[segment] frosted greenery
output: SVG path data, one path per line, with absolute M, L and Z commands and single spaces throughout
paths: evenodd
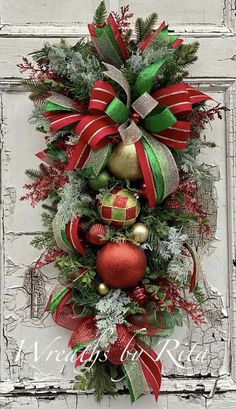
M 108 294 L 104 297 L 100 299 L 96 306 L 96 325 L 98 330 L 99 342 L 99 346 L 102 350 L 106 350 L 110 344 L 112 344 L 116 341 L 117 337 L 117 333 L 116 328 L 117 324 L 123 324 L 125 321 L 125 316 L 128 310 L 128 306 L 131 301 L 124 291 L 118 290 L 110 290 Z
M 169 229 L 168 236 L 164 239 L 159 242 L 158 250 L 161 257 L 165 260 L 167 260 L 174 256 L 176 256 L 180 254 L 183 248 L 183 243 L 187 240 L 188 236 L 187 235 L 182 233 L 182 231 L 177 229 L 174 227 L 170 227 Z
M 85 186 L 84 181 L 80 178 L 76 178 L 72 173 L 68 173 L 68 181 L 63 188 L 59 189 L 58 194 L 61 199 L 58 204 L 58 212 L 61 216 L 63 221 L 65 224 L 76 216 L 81 215 L 85 210 L 91 206 L 91 197 L 87 194 L 82 194 Z M 83 208 L 83 212 L 82 211 L 81 207 Z
M 175 280 L 183 282 L 187 282 L 188 275 L 191 270 L 192 265 L 190 257 L 186 256 L 182 254 L 180 254 L 176 256 L 169 262 L 167 270 L 167 274 L 175 279 Z

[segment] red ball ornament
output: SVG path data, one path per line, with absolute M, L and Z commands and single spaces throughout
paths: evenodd
M 90 228 L 86 233 L 86 237 L 88 242 L 95 245 L 99 246 L 104 244 L 107 241 L 106 236 L 108 231 L 107 227 L 99 223 L 97 223 L 90 227 Z
M 103 282 L 111 288 L 127 288 L 135 286 L 144 276 L 147 263 L 144 251 L 138 246 L 132 243 L 128 242 L 114 243 L 109 241 L 99 252 L 96 261 L 96 265 L 97 271 Z

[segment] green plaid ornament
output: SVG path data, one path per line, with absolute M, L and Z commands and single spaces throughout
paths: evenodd
M 103 221 L 107 224 L 117 228 L 127 227 L 135 223 L 137 217 L 140 211 L 140 205 L 137 199 L 131 192 L 126 189 L 121 188 L 117 187 L 110 192 L 104 195 L 104 196 L 99 204 L 98 209 L 100 215 Z

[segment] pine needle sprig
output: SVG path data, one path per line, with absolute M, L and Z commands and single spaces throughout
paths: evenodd
M 105 22 L 107 14 L 106 5 L 105 6 L 105 1 L 101 1 L 101 2 L 97 8 L 95 12 L 94 18 L 93 19 L 93 23 L 96 25 L 101 25 Z
M 139 44 L 140 42 L 151 34 L 157 21 L 158 16 L 155 12 L 150 15 L 144 20 L 141 18 L 137 18 L 135 23 L 136 43 Z
M 114 397 L 117 395 L 116 384 L 112 379 L 111 370 L 112 366 L 109 362 L 109 365 L 103 362 L 96 361 L 89 364 L 86 368 L 82 369 L 81 374 L 76 376 L 76 380 L 79 381 L 74 385 L 74 389 L 78 390 L 87 391 L 93 390 L 95 399 L 97 403 L 100 403 L 105 395 Z
M 175 60 L 176 64 L 180 67 L 186 67 L 192 64 L 193 63 L 197 60 L 197 56 L 196 54 L 199 48 L 199 42 L 194 42 L 190 44 L 182 44 L 176 49 L 175 54 Z

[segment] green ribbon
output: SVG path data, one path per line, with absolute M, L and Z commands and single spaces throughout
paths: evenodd
M 161 196 L 157 197 L 159 202 L 164 199 L 177 188 L 179 181 L 179 174 L 177 166 L 172 154 L 166 145 L 160 142 L 149 134 L 143 129 L 143 136 L 145 140 L 152 149 L 155 155 L 155 160 L 152 153 L 152 159 L 150 162 L 155 182 L 156 189 L 160 189 Z M 161 183 L 161 189 L 157 187 Z M 161 178 L 159 178 L 161 173 Z M 159 190 L 156 191 L 159 192 Z
M 155 152 L 148 142 L 142 136 L 141 141 L 148 158 L 154 179 L 156 191 L 157 193 L 157 198 L 158 202 L 162 202 L 164 195 L 164 181 L 162 171 L 159 163 L 158 156 L 157 152 Z
M 176 313 L 168 313 L 167 311 L 163 311 L 155 310 L 156 311 L 152 311 L 145 313 L 145 321 L 147 320 L 148 325 L 154 329 L 167 330 L 174 328 L 176 323 L 176 316 L 175 318 Z M 133 319 L 137 325 L 143 325 L 142 320 L 142 314 L 138 314 L 133 317 Z
M 129 117 L 130 111 L 127 107 L 119 98 L 115 97 L 114 98 L 109 104 L 106 110 L 105 111 L 106 114 L 113 119 L 116 123 L 120 125 L 124 123 Z
M 135 83 L 133 95 L 136 101 L 132 105 L 133 109 L 139 113 L 138 107 L 141 103 L 141 111 L 144 113 L 139 115 L 144 119 L 142 125 L 148 130 L 152 132 L 158 132 L 167 129 L 176 123 L 176 118 L 168 107 L 164 106 L 157 106 L 153 105 L 152 100 L 155 101 L 148 93 L 152 90 L 156 75 L 159 70 L 165 62 L 165 58 L 160 60 L 141 71 Z M 107 107 L 105 113 L 119 125 L 123 125 L 128 120 L 130 113 L 130 103 L 127 99 L 127 106 L 119 98 L 114 97 Z M 114 67 L 108 65 L 108 76 L 117 82 L 123 88 L 127 95 L 127 98 L 130 93 L 129 85 L 124 81 L 124 77 L 121 71 Z M 126 136 L 122 129 L 119 129 L 122 139 L 125 140 Z M 139 139 L 140 137 L 135 138 L 135 130 L 132 128 L 133 140 Z M 146 95 L 150 98 L 143 98 L 142 103 L 138 100 Z M 138 133 L 139 129 L 136 129 L 136 133 Z
M 145 128 L 152 132 L 158 132 L 167 129 L 176 123 L 176 118 L 167 106 L 159 106 L 156 108 L 144 119 L 143 124 Z
M 104 60 L 116 66 L 120 66 L 123 62 L 123 59 L 119 48 L 114 37 L 114 35 L 112 29 L 109 24 L 106 24 L 103 28 L 95 27 L 96 41 L 98 45 L 99 50 L 101 53 Z
M 64 287 L 60 287 L 54 291 L 53 294 L 52 298 L 49 304 L 49 308 L 52 314 L 53 313 L 56 311 L 56 310 L 58 306 L 64 297 L 68 292 L 69 291 L 68 288 Z
M 168 28 L 168 24 L 167 26 L 163 28 L 163 30 L 159 33 L 158 37 L 161 39 L 169 40 L 168 41 L 171 46 L 178 37 L 177 35 L 169 35 Z
M 61 216 L 57 213 L 53 221 L 52 226 L 54 237 L 58 247 L 67 253 L 74 253 L 75 251 L 71 244 L 68 240 L 66 236 L 65 227 L 65 225 L 62 220 Z
M 140 96 L 145 92 L 151 92 L 151 91 L 153 87 L 156 76 L 158 72 L 163 65 L 166 61 L 166 59 L 162 58 L 164 59 L 161 59 L 155 63 L 145 68 L 140 72 L 136 81 L 134 85 L 133 94 L 134 98 L 136 99 Z
M 47 102 L 46 106 L 44 107 L 44 111 L 46 112 L 55 111 L 59 111 L 63 110 L 66 111 L 70 111 L 74 110 L 73 108 L 65 106 L 46 100 Z
M 130 398 L 132 403 L 136 400 L 141 396 L 149 392 L 149 389 L 145 378 L 143 375 L 143 373 L 140 362 L 136 357 L 134 361 L 132 361 L 130 357 L 129 359 L 125 360 L 122 365 L 122 368 L 125 374 L 125 377 L 127 381 L 127 385 L 129 390 Z

